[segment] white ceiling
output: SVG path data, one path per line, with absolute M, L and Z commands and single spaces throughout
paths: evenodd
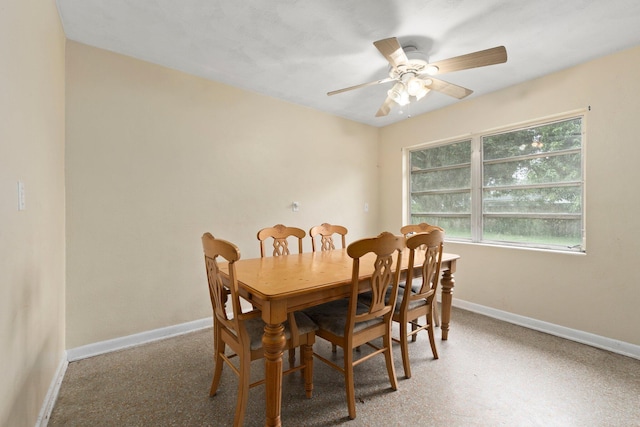
M 328 91 L 388 77 L 388 63 L 372 43 L 377 40 L 395 36 L 403 46 L 415 45 L 431 62 L 501 45 L 507 47 L 508 63 L 439 75 L 440 79 L 475 90 L 470 98 L 557 71 L 607 54 L 640 44 L 640 0 L 277 0 L 56 0 L 68 39 L 126 55 L 375 126 L 383 126 L 460 101 L 434 91 L 408 107 L 394 107 L 388 117 L 374 117 L 392 83 L 367 87 L 328 97 Z

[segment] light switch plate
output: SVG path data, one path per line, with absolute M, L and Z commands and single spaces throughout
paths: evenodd
M 18 181 L 17 185 L 18 193 L 18 211 L 24 211 L 26 208 L 25 193 L 25 189 L 24 184 L 22 181 Z

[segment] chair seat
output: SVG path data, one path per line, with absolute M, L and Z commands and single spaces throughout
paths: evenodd
M 400 308 L 406 289 L 399 288 L 398 291 L 398 295 L 396 304 L 394 314 L 400 314 Z M 426 306 L 426 299 L 420 299 L 418 300 L 410 301 L 407 309 L 412 310 L 421 306 Z M 411 294 L 417 293 L 413 290 L 411 290 Z
M 345 328 L 348 317 L 347 314 L 349 303 L 349 299 L 342 299 L 305 309 L 304 313 L 321 329 L 328 331 L 337 336 L 344 337 Z M 383 323 L 382 318 L 376 318 L 371 320 L 356 323 L 354 329 L 356 333 L 371 326 Z M 369 308 L 366 304 L 358 302 L 356 310 L 356 314 L 368 313 Z
M 421 276 L 413 278 L 411 288 L 414 294 L 420 291 L 423 281 Z M 433 309 L 434 311 L 434 322 L 435 326 L 440 326 L 439 321 L 439 313 L 437 305 L 434 305 Z M 406 281 L 399 283 L 399 290 L 406 288 Z M 401 296 L 399 296 L 397 301 L 402 301 Z M 414 306 L 410 306 L 410 309 L 415 308 Z
M 403 300 L 405 289 L 400 287 L 398 290 L 398 294 L 394 311 L 394 314 L 399 314 L 400 310 L 401 304 Z M 426 305 L 426 301 L 423 299 L 411 301 L 408 308 L 410 310 Z M 363 304 L 368 305 L 371 300 L 371 293 L 365 293 L 360 295 L 359 300 Z M 421 281 L 420 284 L 415 288 L 412 287 L 411 293 L 414 294 L 417 292 L 414 289 L 420 290 Z M 389 301 L 391 290 L 388 290 L 385 298 L 385 302 Z
M 412 289 L 414 293 L 419 291 L 422 285 L 422 278 L 423 277 L 420 276 L 412 278 L 412 282 L 411 289 Z M 402 281 L 399 283 L 399 287 L 403 289 L 406 288 L 406 281 Z
M 244 323 L 250 338 L 250 347 L 252 351 L 262 347 L 262 339 L 264 331 L 265 322 L 260 318 L 252 318 L 254 319 L 249 319 Z M 295 312 L 294 314 L 299 333 L 301 335 L 309 333 L 309 332 L 318 330 L 318 325 L 306 315 L 301 312 Z M 283 322 L 285 337 L 288 341 L 291 337 L 291 334 L 288 321 Z

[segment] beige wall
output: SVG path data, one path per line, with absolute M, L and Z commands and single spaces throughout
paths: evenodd
M 323 222 L 342 224 L 349 228 L 348 241 L 377 232 L 378 178 L 378 130 L 305 108 L 73 42 L 67 43 L 67 341 L 70 348 L 211 316 L 200 239 L 205 230 L 238 244 L 244 258 L 259 256 L 257 229 L 281 223 L 306 229 Z M 292 213 L 291 201 L 300 201 L 300 212 Z M 372 208 L 366 215 L 363 208 L 366 201 Z M 312 248 L 308 239 L 304 249 Z
M 448 108 L 381 129 L 380 169 L 381 173 L 381 228 L 396 229 L 402 225 L 402 148 L 592 106 L 586 116 L 587 135 L 586 146 L 586 220 L 587 254 L 583 256 L 475 245 L 448 243 L 446 250 L 462 254 L 455 295 L 458 299 L 614 339 L 640 345 L 640 272 L 635 268 L 640 250 L 640 197 L 636 185 L 640 181 L 638 124 L 640 113 L 640 46 L 633 49 L 481 97 L 457 103 Z
M 64 268 L 65 264 L 64 177 L 64 60 L 65 40 L 54 1 L 15 0 L 3 2 L 0 8 L 0 356 L 1 364 L 0 397 L 0 426 L 33 426 L 52 380 L 64 356 Z M 18 211 L 17 184 L 19 180 L 25 184 L 26 210 Z

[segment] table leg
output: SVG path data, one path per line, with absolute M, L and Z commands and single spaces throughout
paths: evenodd
M 277 426 L 281 426 L 281 403 L 283 360 L 283 352 L 286 341 L 284 333 L 284 328 L 282 324 L 266 324 L 264 328 L 264 334 L 262 340 L 265 357 L 266 401 L 266 420 L 265 425 L 269 427 Z
M 452 298 L 452 294 L 455 281 L 451 270 L 448 269 L 443 272 L 441 283 L 442 290 L 441 297 L 442 295 L 441 320 L 441 328 L 442 340 L 448 340 L 449 325 L 451 314 Z

